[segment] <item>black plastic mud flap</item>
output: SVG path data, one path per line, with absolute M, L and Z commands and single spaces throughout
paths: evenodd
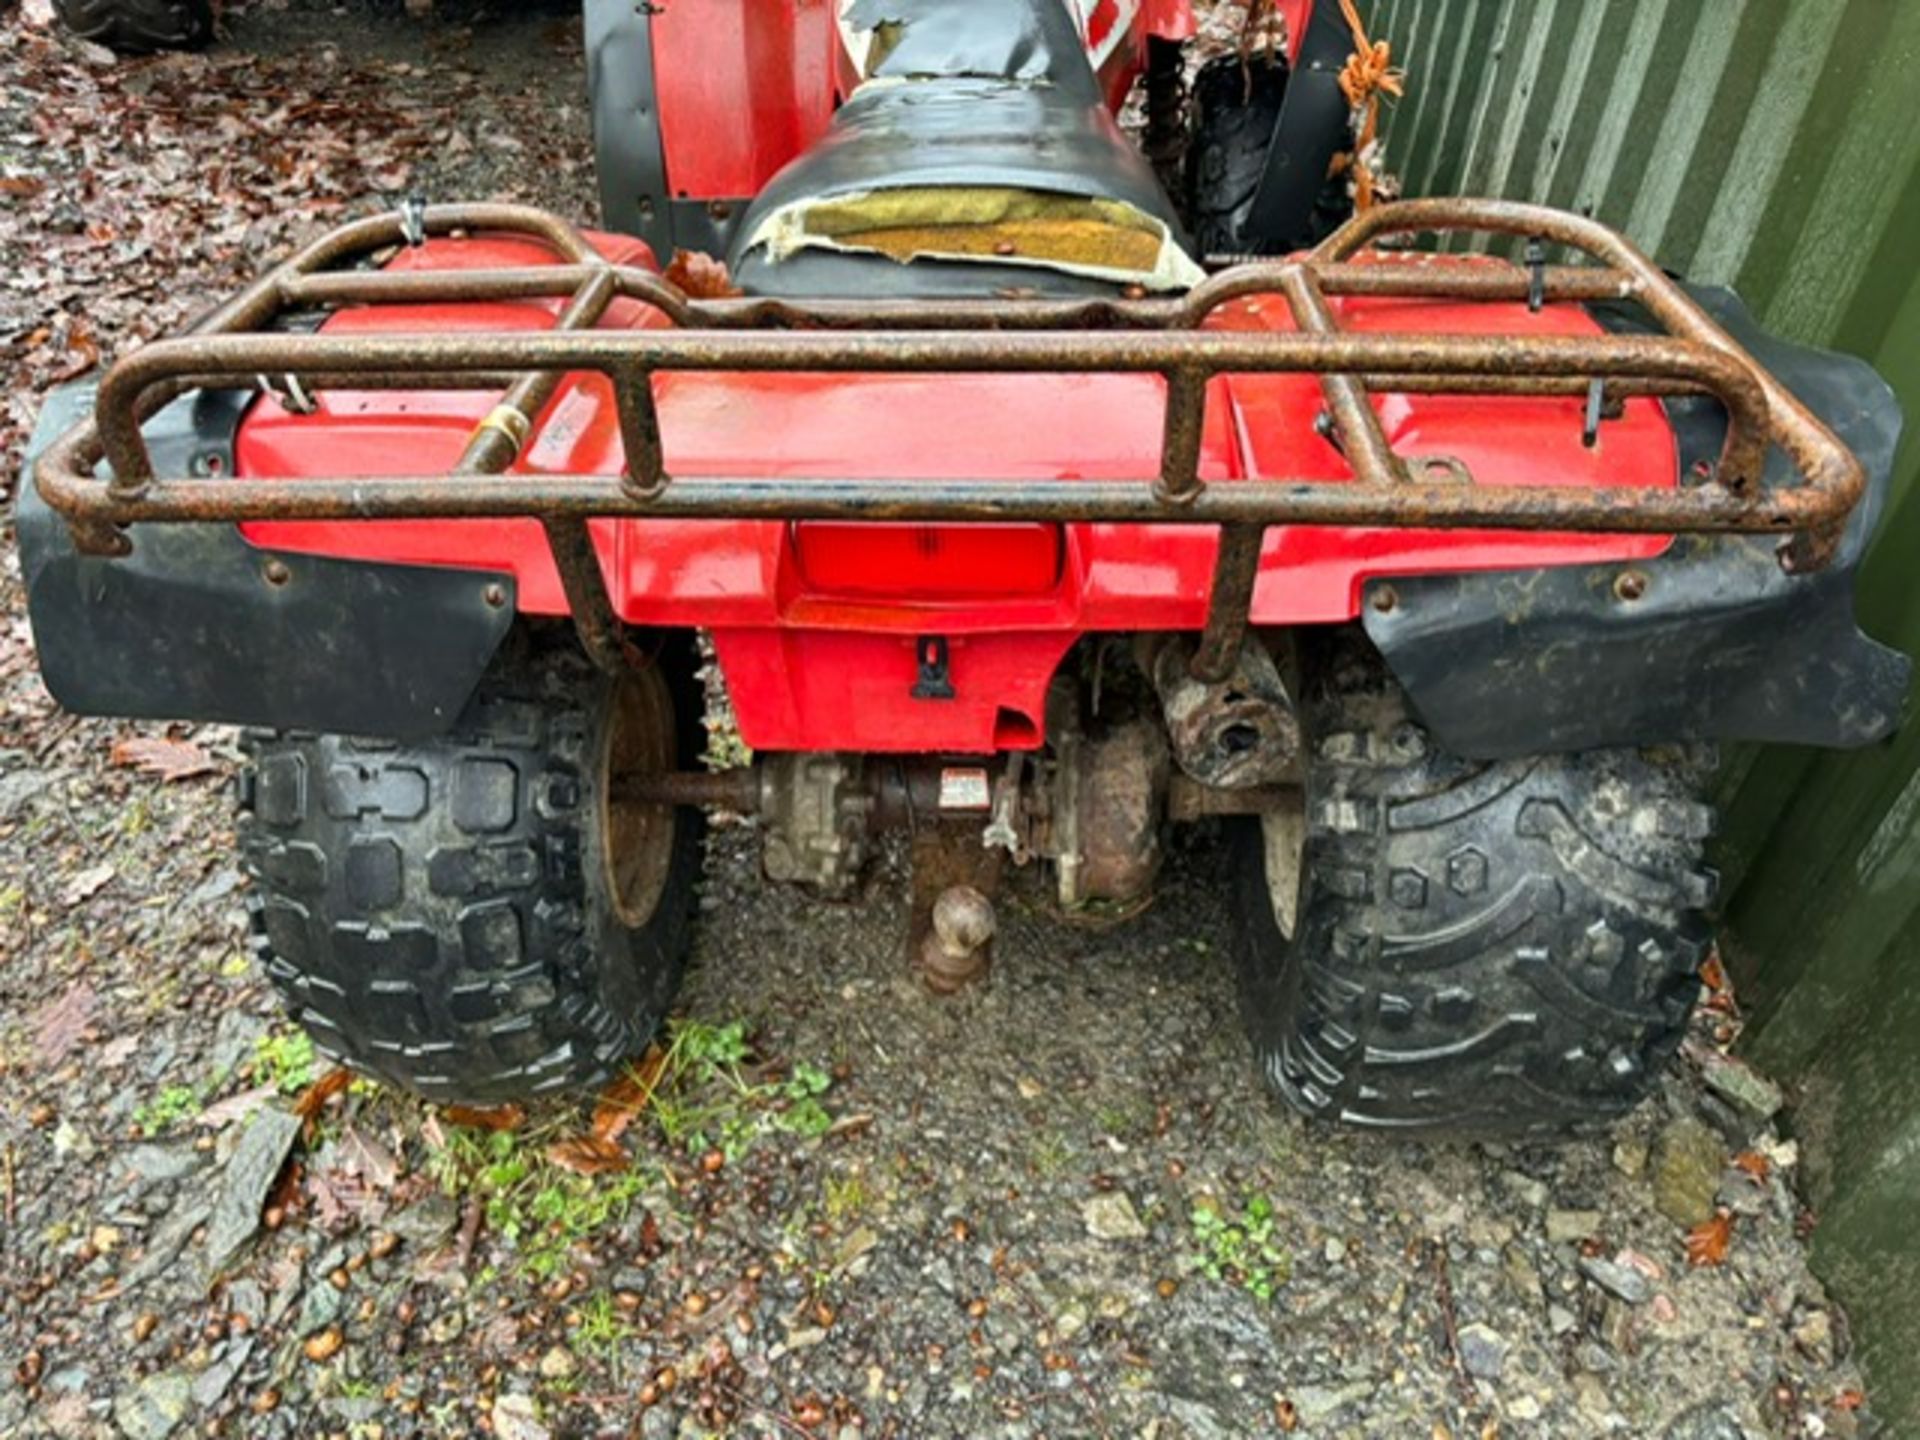
M 1769 536 L 1682 537 L 1666 554 L 1647 561 L 1468 575 L 1383 578 L 1367 587 L 1364 625 L 1439 745 L 1473 760 L 1693 740 L 1768 741 L 1850 749 L 1884 739 L 1900 724 L 1911 680 L 1911 660 L 1860 633 L 1853 612 L 1853 580 L 1885 504 L 1902 417 L 1892 391 L 1864 361 L 1784 343 L 1765 334 L 1730 291 L 1695 288 L 1693 294 L 1757 360 L 1823 419 L 1867 467 L 1870 491 L 1854 514 L 1833 565 L 1817 574 L 1795 577 L 1781 571 Z M 1666 404 L 1678 441 L 1682 483 L 1719 452 L 1727 418 L 1716 401 L 1688 398 Z M 1596 306 L 1596 317 L 1615 331 L 1645 328 L 1637 312 Z M 1776 450 L 1763 482 L 1771 487 L 1795 483 L 1790 464 Z
M 130 526 L 133 552 L 122 559 L 78 555 L 63 520 L 42 501 L 30 477 L 34 456 L 93 407 L 92 386 L 76 386 L 52 393 L 42 411 L 18 491 L 17 525 L 33 635 L 47 687 L 64 708 L 85 715 L 223 722 L 412 740 L 451 728 L 515 617 L 512 575 L 267 552 L 249 543 L 231 523 Z M 145 432 L 159 472 L 179 474 L 220 464 L 231 474 L 233 440 L 248 394 L 201 391 L 182 398 L 150 420 Z

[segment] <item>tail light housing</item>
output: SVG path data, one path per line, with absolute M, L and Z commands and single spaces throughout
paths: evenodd
M 882 598 L 945 602 L 1046 594 L 1060 584 L 1065 546 L 1060 526 L 1043 523 L 943 525 L 824 521 L 800 521 L 793 525 L 794 548 L 804 587 L 809 593 L 838 598 Z

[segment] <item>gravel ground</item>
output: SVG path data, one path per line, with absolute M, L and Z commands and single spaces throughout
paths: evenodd
M 35 674 L 11 543 L 0 581 L 0 1354 L 0 1435 L 615 1435 L 1664 1436 L 1674 1440 L 1873 1434 L 1841 1319 L 1805 1269 L 1792 1151 L 1769 1128 L 1778 1093 L 1718 1055 L 1734 1024 L 1722 993 L 1663 1093 L 1607 1136 L 1561 1147 L 1418 1146 L 1303 1127 L 1261 1091 L 1233 1013 L 1221 845 L 1204 833 L 1177 850 L 1159 905 L 1125 928 L 1097 933 L 1056 923 L 1031 876 L 1012 886 L 991 985 L 943 1003 L 904 974 L 900 858 L 883 861 L 856 903 L 826 906 L 759 884 L 750 831 L 714 829 L 694 966 L 653 1105 L 613 1139 L 620 1168 L 579 1175 L 588 1105 L 515 1117 L 441 1114 L 361 1084 L 330 1095 L 314 1056 L 284 1025 L 247 952 L 229 798 L 236 759 L 231 732 L 78 721 L 57 712 Z M 576 22 L 566 10 L 408 22 L 395 7 L 231 10 L 231 38 L 212 54 L 119 68 L 54 37 L 33 2 L 0 24 L 0 345 L 8 375 L 0 472 L 12 476 L 40 388 L 181 320 L 317 226 L 420 186 L 436 196 L 509 196 L 592 213 Z

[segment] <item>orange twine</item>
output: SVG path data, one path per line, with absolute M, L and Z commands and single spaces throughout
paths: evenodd
M 1368 160 L 1377 140 L 1381 93 L 1398 98 L 1404 93 L 1404 72 L 1392 68 L 1390 43 L 1370 40 L 1353 0 L 1340 0 L 1341 9 L 1353 35 L 1355 49 L 1338 77 L 1343 94 L 1360 118 L 1350 165 L 1354 175 L 1355 211 L 1367 211 L 1375 202 L 1376 180 Z

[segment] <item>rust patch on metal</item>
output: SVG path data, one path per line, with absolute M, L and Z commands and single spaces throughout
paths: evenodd
M 1295 701 L 1270 654 L 1258 640 L 1244 642 L 1226 670 L 1215 678 L 1204 678 L 1184 638 L 1169 638 L 1151 653 L 1150 674 L 1161 703 L 1173 757 L 1184 774 L 1206 786 L 1227 789 L 1250 789 L 1282 783 L 1295 777 L 1302 744 L 1302 729 Z
M 1076 858 L 1070 872 L 1062 865 L 1061 899 L 1071 910 L 1094 905 L 1110 918 L 1134 913 L 1152 901 L 1154 882 L 1165 856 L 1159 832 L 1171 766 L 1166 738 L 1158 724 L 1138 719 L 1085 739 L 1065 761 L 1081 768 L 1070 794 L 1071 806 L 1061 805 L 1055 823 L 1071 822 L 1069 852 Z M 1068 873 L 1074 892 L 1068 894 Z
M 1224 789 L 1204 784 L 1178 772 L 1171 777 L 1168 790 L 1168 818 L 1175 823 L 1192 823 L 1209 817 L 1261 815 L 1299 803 L 1299 786 L 1285 784 L 1235 789 Z

